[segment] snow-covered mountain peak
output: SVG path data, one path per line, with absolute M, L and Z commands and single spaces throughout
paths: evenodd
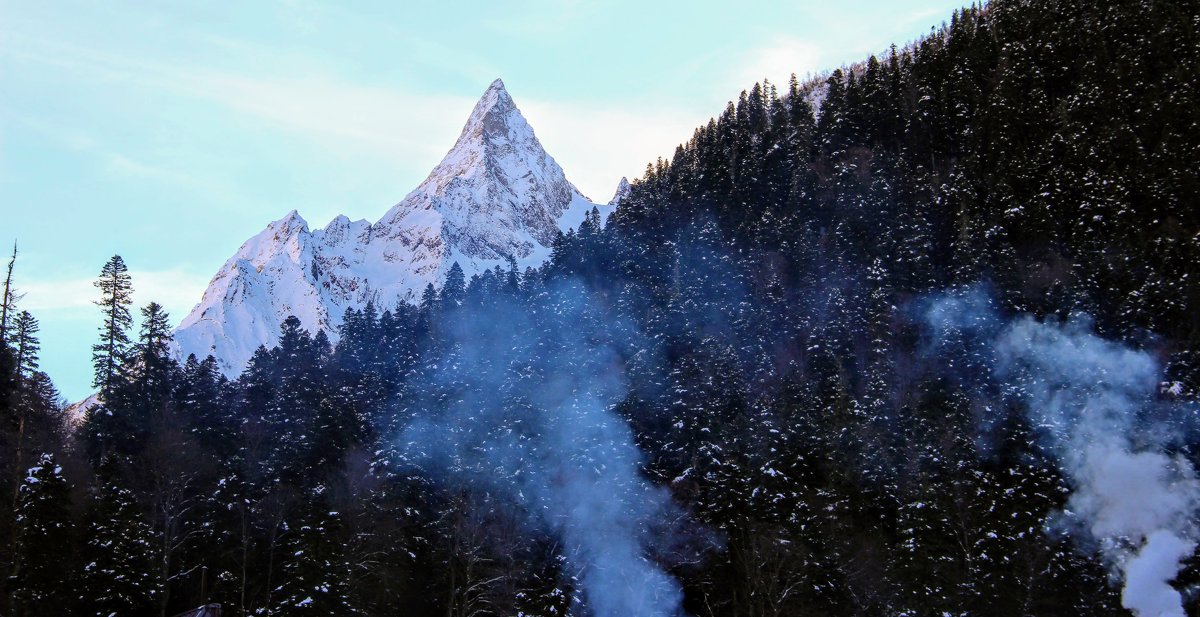
M 292 210 L 285 216 L 268 224 L 265 229 L 244 243 L 235 256 L 235 258 L 250 262 L 255 266 L 260 266 L 275 255 L 285 254 L 297 258 L 310 233 L 307 222 L 300 216 L 296 210 Z M 208 291 L 212 291 L 213 287 L 211 283 Z
M 469 142 L 480 140 L 501 139 L 520 133 L 532 133 L 532 129 L 526 122 L 500 79 L 495 79 L 476 104 L 452 151 L 460 148 Z
M 495 80 L 476 103 L 455 144 L 424 181 L 375 223 L 337 216 L 323 228 L 310 229 L 307 222 L 294 210 L 245 242 L 213 278 L 202 299 L 175 331 L 176 351 L 180 357 L 214 355 L 227 376 L 239 374 L 258 345 L 276 345 L 280 325 L 288 315 L 295 315 L 310 333 L 322 328 L 336 341 L 336 330 L 347 308 L 361 309 L 369 300 L 384 308 L 402 301 L 415 301 L 429 283 L 439 288 L 450 265 L 458 261 L 467 277 L 498 265 L 506 268 L 511 258 L 521 267 L 538 266 L 547 259 L 557 233 L 578 227 L 592 207 L 607 215 L 613 206 L 593 204 L 568 181 L 562 169 L 544 149 L 500 79 Z
M 629 196 L 632 189 L 627 177 L 622 177 L 614 193 L 613 198 L 609 201 L 608 205 L 613 207 L 617 206 Z
M 308 222 L 299 214 L 297 210 L 293 209 L 285 216 L 269 224 L 268 229 L 273 230 L 278 234 L 284 236 L 290 236 L 299 231 L 308 232 Z
M 490 85 L 474 108 L 455 145 L 422 183 L 382 219 L 385 235 L 416 224 L 439 226 L 446 243 L 470 260 L 523 260 L 535 256 L 538 246 L 549 246 L 559 228 L 559 221 L 572 205 L 588 202 L 567 179 L 561 168 L 545 150 L 500 80 Z

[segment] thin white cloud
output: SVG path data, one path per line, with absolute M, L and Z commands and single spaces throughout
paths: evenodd
M 618 180 L 623 176 L 633 179 L 642 176 L 646 165 L 660 157 L 671 158 L 676 146 L 690 138 L 694 130 L 722 111 L 719 106 L 710 108 L 703 105 L 684 108 L 650 104 L 643 101 L 620 105 L 609 102 L 599 104 L 580 101 L 524 100 L 517 92 L 514 97 L 548 152 L 555 157 L 570 178 L 585 194 L 597 201 L 605 201 L 610 198 Z M 793 72 L 802 78 L 822 68 L 820 50 L 816 45 L 794 37 L 774 37 L 760 47 L 743 52 L 725 73 L 723 90 L 731 99 L 740 91 L 765 78 L 784 88 Z M 697 65 L 711 65 L 715 58 L 697 59 Z
M 620 107 L 609 104 L 539 100 L 523 100 L 514 94 L 517 104 L 535 130 L 541 143 L 563 168 L 570 180 L 584 193 L 595 201 L 604 202 L 610 199 L 622 175 L 632 179 L 642 176 L 646 164 L 660 157 L 670 157 L 677 145 L 688 138 L 696 127 L 709 117 L 701 113 L 678 109 L 644 107 Z
M 97 167 L 110 176 L 126 178 L 140 182 L 148 180 L 182 187 L 192 191 L 201 192 L 213 197 L 213 203 L 234 203 L 240 200 L 223 183 L 212 178 L 199 178 L 194 173 L 159 163 L 151 163 L 104 147 L 101 141 L 82 131 L 71 128 L 63 124 L 52 124 L 33 117 L 16 117 L 8 116 L 7 120 L 36 132 L 61 147 L 93 157 L 98 162 Z
M 23 295 L 19 304 L 20 308 L 33 312 L 69 309 L 91 306 L 91 301 L 98 297 L 96 289 L 92 285 L 92 279 L 72 279 L 70 280 L 41 280 L 21 285 L 17 288 Z
M 152 301 L 159 303 L 170 313 L 173 321 L 178 322 L 199 300 L 209 281 L 207 277 L 179 269 L 158 271 L 136 270 L 130 272 L 133 284 L 133 302 L 135 307 L 142 307 Z M 19 291 L 24 294 L 19 303 L 20 308 L 36 314 L 40 312 L 62 312 L 99 311 L 93 302 L 99 298 L 99 291 L 93 284 L 96 277 L 80 278 L 44 279 L 18 285 Z
M 309 73 L 301 77 L 240 74 L 144 60 L 123 58 L 50 42 L 29 52 L 29 58 L 82 72 L 93 72 L 107 79 L 121 79 L 141 88 L 149 88 L 215 104 L 260 126 L 266 124 L 349 160 L 388 159 L 399 169 L 407 169 L 413 177 L 424 177 L 454 142 L 475 101 L 470 97 L 410 93 L 387 87 L 360 84 L 327 75 Z M 710 116 L 713 110 L 699 112 L 641 104 L 622 106 L 575 101 L 529 100 L 518 92 L 513 95 L 548 150 L 582 191 L 597 200 L 607 200 L 621 176 L 640 177 L 646 164 L 661 156 L 670 156 L 675 146 Z M 141 162 L 131 156 L 106 152 L 101 155 L 110 171 L 169 179 L 172 171 Z M 791 47 L 778 45 L 755 55 L 755 66 L 768 69 L 784 62 Z M 79 148 L 94 149 L 94 143 L 85 136 L 57 136 Z
M 343 142 L 336 147 L 359 149 L 366 148 L 377 154 L 402 155 L 412 153 L 444 152 L 451 144 L 436 147 L 432 138 L 450 132 L 456 134 L 474 102 L 469 98 L 408 93 L 392 89 L 361 85 L 324 77 L 310 77 L 301 79 L 267 78 L 212 72 L 198 72 L 185 75 L 174 85 L 197 97 L 207 99 L 235 111 L 256 116 L 288 130 L 326 141 Z
M 105 153 L 108 171 L 117 175 L 122 175 L 140 178 L 149 178 L 166 179 L 172 181 L 180 181 L 178 174 L 159 166 L 145 163 L 123 155 L 114 153 Z
M 741 60 L 732 75 L 730 93 L 749 88 L 754 83 L 767 79 L 781 87 L 786 85 L 792 73 L 803 79 L 806 75 L 822 69 L 820 48 L 814 44 L 791 36 L 780 36 L 772 39 L 762 46 L 744 53 Z
M 440 149 L 431 145 L 431 138 L 460 123 L 467 116 L 474 101 L 470 98 L 405 92 L 398 89 L 359 84 L 310 70 L 290 75 L 241 73 L 122 56 L 55 41 L 25 39 L 18 57 L 66 70 L 97 80 L 124 82 L 136 87 L 214 103 L 232 112 L 246 115 L 346 151 L 370 147 L 374 154 L 426 152 Z M 353 146 L 337 142 L 355 142 Z

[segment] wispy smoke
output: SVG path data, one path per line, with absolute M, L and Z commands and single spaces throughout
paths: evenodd
M 973 338 L 975 343 L 964 346 L 967 355 L 992 365 L 997 384 L 1005 394 L 1022 399 L 1031 421 L 1073 485 L 1065 515 L 1077 518 L 1124 583 L 1121 603 L 1140 617 L 1184 616 L 1180 593 L 1169 584 L 1179 571 L 1181 562 L 1192 554 L 1197 544 L 1196 514 L 1200 501 L 1200 487 L 1193 466 L 1181 455 L 1168 453 L 1165 445 L 1174 440 L 1169 423 L 1148 426 L 1147 417 L 1165 418 L 1177 411 L 1154 398 L 1162 370 L 1150 355 L 1101 338 L 1093 333 L 1091 320 L 1077 315 L 1062 325 L 1038 321 L 1026 315 L 1004 324 L 990 307 L 987 294 L 977 289 L 932 301 L 925 316 L 939 344 Z
M 464 309 L 449 317 L 441 337 L 447 346 L 429 362 L 439 362 L 413 383 L 418 410 L 401 438 L 410 454 L 448 481 L 502 495 L 526 513 L 537 526 L 561 539 L 569 577 L 577 579 L 586 613 L 600 617 L 672 617 L 681 614 L 682 593 L 677 582 L 652 560 L 671 507 L 670 496 L 641 477 L 642 456 L 625 421 L 612 410 L 626 392 L 626 380 L 618 349 L 635 349 L 637 329 L 605 312 L 580 285 L 556 284 L 538 299 L 538 309 L 500 298 L 481 312 Z

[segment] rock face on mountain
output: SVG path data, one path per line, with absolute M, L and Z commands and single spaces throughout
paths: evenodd
M 632 189 L 631 185 L 626 177 L 622 177 L 615 192 L 613 197 L 608 204 L 610 206 L 615 207 L 630 196 Z
M 500 80 L 494 81 L 476 105 L 453 148 L 422 183 L 374 224 L 339 216 L 321 229 L 312 230 L 294 210 L 242 245 L 213 278 L 199 303 L 184 319 L 175 332 L 175 351 L 180 357 L 213 355 L 227 376 L 239 374 L 258 345 L 275 345 L 282 320 L 295 314 L 311 333 L 323 328 L 332 338 L 346 308 L 362 308 L 369 300 L 384 309 L 402 300 L 414 302 L 429 283 L 439 287 L 447 269 L 457 261 L 468 276 L 497 265 L 507 268 L 511 259 L 522 268 L 545 262 L 557 232 L 578 226 L 592 208 L 599 208 L 603 218 L 616 204 L 594 205 L 567 180 L 560 166 L 546 153 Z

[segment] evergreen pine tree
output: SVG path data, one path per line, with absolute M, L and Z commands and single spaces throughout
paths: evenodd
M 99 278 L 94 284 L 101 292 L 101 298 L 95 303 L 102 308 L 104 320 L 100 330 L 100 342 L 93 346 L 94 386 L 100 389 L 101 394 L 108 395 L 118 378 L 120 369 L 129 351 L 130 343 L 128 331 L 132 323 L 129 307 L 132 303 L 132 282 L 123 259 L 118 255 L 114 255 L 103 267 Z
M 13 616 L 22 617 L 68 614 L 73 604 L 71 579 L 74 560 L 74 526 L 72 518 L 69 487 L 53 454 L 42 454 L 35 465 L 29 469 L 20 487 L 16 513 L 16 553 L 11 585 Z
M 124 484 L 118 473 L 117 460 L 109 458 L 102 462 L 98 474 L 98 484 L 85 520 L 83 562 L 78 591 L 81 614 L 97 617 L 148 614 L 158 591 L 154 569 L 153 537 L 150 527 L 143 519 L 134 495 Z
M 168 346 L 171 337 L 170 332 L 169 317 L 159 304 L 152 302 L 141 310 L 142 320 L 138 341 L 134 349 L 136 362 L 132 369 L 131 383 L 125 386 L 136 389 L 137 403 L 151 414 L 161 413 L 169 401 L 176 383 L 178 366 L 170 354 Z
M 16 355 L 16 367 L 19 374 L 25 378 L 30 378 L 39 369 L 39 362 L 38 353 L 40 349 L 39 341 L 37 337 L 40 327 L 38 320 L 27 311 L 21 311 L 15 320 L 13 345 Z
M 466 283 L 464 273 L 460 265 L 455 261 L 448 271 L 446 277 L 439 295 L 439 301 L 443 310 L 456 308 L 461 305 L 465 298 L 466 288 Z
M 283 570 L 283 582 L 278 591 L 278 600 L 268 613 L 273 616 L 286 617 L 313 615 L 340 617 L 362 614 L 354 606 L 349 595 L 350 565 L 345 558 L 344 546 L 340 539 L 343 525 L 342 512 L 331 510 L 324 486 L 318 485 L 313 490 L 298 519 L 288 525 L 285 546 L 286 561 Z

